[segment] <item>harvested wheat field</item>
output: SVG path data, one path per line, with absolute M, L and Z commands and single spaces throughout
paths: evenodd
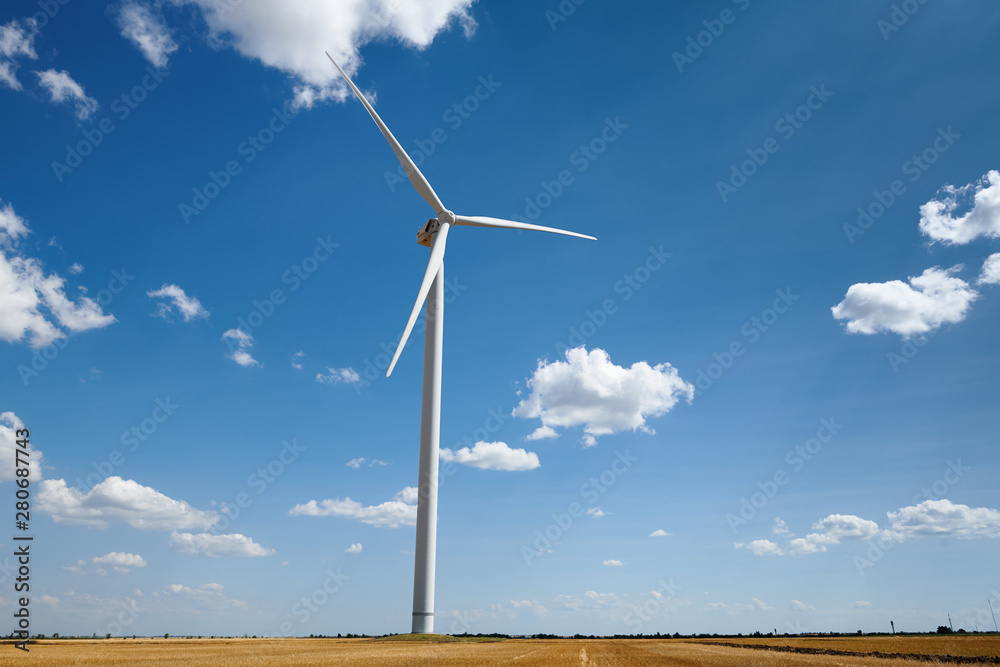
M 843 666 L 914 667 L 921 664 L 918 652 L 923 651 L 924 659 L 947 664 L 1000 664 L 1000 658 L 986 657 L 1000 655 L 1000 639 L 983 638 L 952 640 L 950 644 L 931 638 L 900 638 L 903 643 L 893 644 L 893 638 L 875 639 L 867 645 L 867 651 L 914 653 L 913 657 L 886 658 L 833 652 L 816 654 L 767 650 L 758 642 L 758 648 L 731 646 L 717 641 L 600 639 L 510 640 L 483 642 L 410 642 L 346 639 L 225 639 L 205 640 L 171 639 L 42 641 L 32 645 L 30 655 L 6 646 L 0 666 L 29 664 L 42 666 L 131 667 L 220 665 L 226 667 L 263 667 L 267 666 L 308 667 L 332 664 L 350 666 L 413 665 L 484 665 L 551 666 L 558 665 L 603 666 L 680 665 L 722 667 L 833 665 Z M 843 646 L 846 651 L 859 651 L 858 641 L 846 637 L 844 641 L 822 647 Z M 771 640 L 786 646 L 812 639 Z M 798 649 L 813 650 L 813 646 L 799 645 Z M 942 650 L 950 655 L 967 657 L 943 657 Z

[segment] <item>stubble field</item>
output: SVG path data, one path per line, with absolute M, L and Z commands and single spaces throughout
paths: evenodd
M 818 665 L 897 667 L 917 667 L 929 661 L 947 664 L 1000 664 L 1000 637 L 936 638 L 932 637 L 837 638 L 692 640 L 672 639 L 655 640 L 603 639 L 512 640 L 489 642 L 400 642 L 357 639 L 229 639 L 45 640 L 32 644 L 29 655 L 9 644 L 4 646 L 0 666 L 15 665 L 110 667 L 188 667 L 204 665 L 266 667 L 270 666 L 309 667 L 334 664 L 347 666 L 424 665 L 460 666 L 473 665 L 553 666 L 558 665 L 602 666 L 681 665 L 713 667 L 799 666 Z M 870 653 L 905 654 L 909 657 L 884 657 Z M 794 651 L 820 651 L 824 653 L 789 652 Z

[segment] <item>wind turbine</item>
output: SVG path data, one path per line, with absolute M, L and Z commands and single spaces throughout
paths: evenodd
M 450 227 L 454 225 L 541 231 L 596 240 L 590 236 L 553 228 L 495 218 L 457 215 L 445 207 L 429 183 L 364 96 L 330 54 L 326 54 L 366 109 L 386 139 L 415 189 L 435 211 L 437 218 L 429 220 L 417 233 L 417 243 L 430 248 L 430 258 L 413 308 L 386 375 L 390 376 L 406 344 L 421 308 L 426 300 L 426 322 L 424 352 L 418 496 L 412 625 L 412 633 L 433 633 L 435 566 L 442 365 L 444 291 L 444 252 Z

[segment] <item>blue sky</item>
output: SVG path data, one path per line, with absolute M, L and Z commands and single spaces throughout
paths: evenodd
M 338 57 L 452 211 L 519 219 L 596 236 L 598 241 L 467 227 L 452 230 L 448 254 L 437 594 L 438 632 L 572 633 L 814 631 L 930 630 L 951 616 L 957 626 L 989 628 L 987 598 L 1000 603 L 995 567 L 1000 524 L 995 447 L 1000 213 L 996 72 L 999 10 L 964 2 L 807 5 L 739 0 L 682 8 L 588 2 L 508 3 L 433 0 L 347 9 L 348 4 L 168 2 L 120 4 L 11 2 L 0 16 L 0 251 L 0 368 L 4 369 L 0 447 L 11 462 L 16 428 L 29 428 L 32 442 L 33 632 L 70 634 L 290 634 L 407 632 L 411 607 L 422 346 L 416 334 L 390 379 L 383 376 L 427 263 L 414 234 L 434 213 L 400 176 L 390 149 L 322 52 Z M 0 482 L 13 497 L 13 464 L 2 464 Z M 0 604 L 14 608 L 11 574 Z

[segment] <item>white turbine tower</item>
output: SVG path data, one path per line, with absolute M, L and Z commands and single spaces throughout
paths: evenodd
M 360 91 L 332 57 L 326 53 L 381 130 L 415 189 L 433 208 L 438 217 L 427 222 L 417 233 L 417 243 L 430 248 L 430 258 L 413 308 L 386 375 L 390 375 L 408 339 L 422 305 L 426 302 L 426 322 L 424 354 L 419 472 L 412 627 L 412 633 L 433 633 L 435 566 L 441 393 L 444 291 L 444 255 L 447 236 L 452 225 L 458 225 L 542 231 L 594 240 L 594 237 L 547 227 L 488 217 L 474 217 L 457 215 L 445 207 L 429 183 Z

